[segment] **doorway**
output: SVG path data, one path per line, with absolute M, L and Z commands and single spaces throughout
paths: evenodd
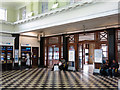
M 52 68 L 53 65 L 58 63 L 59 61 L 59 47 L 56 45 L 52 45 L 48 47 L 48 67 L 51 68 Z
M 78 48 L 78 52 L 79 56 L 78 54 L 79 58 L 79 67 L 82 71 L 84 68 L 84 66 L 91 65 L 93 65 L 94 59 L 94 55 L 95 43 L 89 43 L 83 42 L 85 43 L 80 43 L 78 47 L 80 48 Z
M 38 67 L 38 47 L 32 47 L 32 67 Z

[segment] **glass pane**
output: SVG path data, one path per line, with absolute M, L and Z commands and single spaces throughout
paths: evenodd
M 48 58 L 50 60 L 52 60 L 53 50 L 53 48 L 51 47 L 49 47 Z
M 82 45 L 79 45 L 79 68 L 83 69 L 82 68 Z
M 120 46 L 118 46 L 118 51 L 120 51 Z
M 49 52 L 52 52 L 53 50 L 51 46 L 49 49 Z
M 70 50 L 74 50 L 74 46 L 70 46 L 69 49 Z
M 118 40 L 120 40 L 120 29 L 118 32 Z
M 69 43 L 74 43 L 75 37 L 74 39 L 74 35 L 69 35 Z
M 42 13 L 46 12 L 47 10 L 48 12 L 48 1 L 44 2 L 42 2 Z
M 118 43 L 118 46 L 120 46 L 120 43 Z
M 79 56 L 83 57 L 82 56 L 82 52 L 79 52 Z
M 107 46 L 102 46 L 102 48 L 100 48 L 104 51 L 107 51 Z
M 61 46 L 61 58 L 63 58 L 63 46 Z
M 45 61 L 47 57 L 46 58 L 47 55 L 46 48 L 45 46 Z
M 103 52 L 103 57 L 108 57 L 107 54 L 107 52 Z
M 74 4 L 74 0 L 70 0 L 70 4 Z
M 26 17 L 26 7 L 23 7 L 22 10 L 22 19 L 25 19 Z
M 82 45 L 79 46 L 79 51 L 82 51 Z
M 0 8 L 0 20 L 6 20 L 7 16 L 6 18 L 6 9 Z
M 82 57 L 79 57 L 79 67 L 82 68 Z
M 100 41 L 107 41 L 107 32 L 100 32 Z
M 59 60 L 59 49 L 60 48 L 56 47 L 54 49 L 54 58 L 55 60 Z

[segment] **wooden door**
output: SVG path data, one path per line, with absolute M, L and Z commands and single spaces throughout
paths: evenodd
M 37 67 L 38 65 L 38 47 L 32 47 L 32 67 Z

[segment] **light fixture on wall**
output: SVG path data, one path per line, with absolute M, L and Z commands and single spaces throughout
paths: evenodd
M 58 7 L 59 3 L 57 1 L 55 2 L 54 3 L 52 7 L 52 9 L 54 9 Z

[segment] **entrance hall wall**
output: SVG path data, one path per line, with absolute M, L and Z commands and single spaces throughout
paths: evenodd
M 19 49 L 20 47 L 19 53 L 19 57 L 21 57 L 21 45 L 24 45 L 29 44 L 31 48 L 32 47 L 39 47 L 39 53 L 38 57 L 40 57 L 40 43 L 37 38 L 37 37 L 24 36 L 20 36 L 20 45 Z

